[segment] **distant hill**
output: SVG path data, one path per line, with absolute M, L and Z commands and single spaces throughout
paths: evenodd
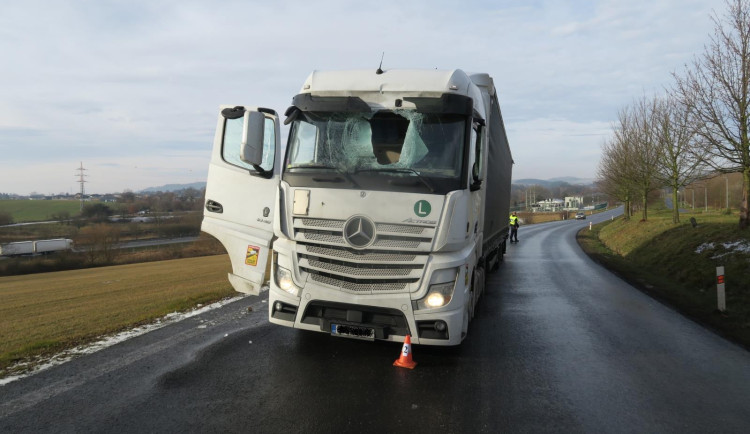
M 511 183 L 519 185 L 539 185 L 547 187 L 552 186 L 556 186 L 565 183 L 573 185 L 589 185 L 593 184 L 595 180 L 591 178 L 561 177 L 557 177 L 546 180 L 530 178 L 514 180 Z M 194 182 L 196 183 L 182 184 L 171 184 L 155 187 L 151 187 L 141 190 L 140 193 L 169 192 L 183 190 L 189 188 L 200 190 L 206 188 L 206 182 Z
M 144 189 L 139 192 L 144 193 L 152 193 L 161 191 L 162 192 L 172 192 L 192 188 L 199 190 L 206 188 L 206 182 L 194 182 L 196 183 L 182 184 L 169 184 L 161 186 L 155 187 L 151 187 Z
M 579 185 L 588 185 L 593 184 L 596 180 L 593 178 L 588 178 L 566 177 L 559 177 L 557 178 L 551 178 L 550 181 L 559 181 L 566 182 L 570 184 Z
M 589 178 L 563 177 L 558 177 L 556 178 L 552 178 L 548 180 L 536 179 L 531 178 L 514 180 L 512 182 L 513 184 L 524 185 L 539 185 L 547 187 L 559 185 L 565 183 L 573 185 L 592 185 L 596 180 Z

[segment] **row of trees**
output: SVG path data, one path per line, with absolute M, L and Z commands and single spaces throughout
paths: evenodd
M 84 205 L 79 216 L 72 216 L 67 210 L 50 215 L 51 220 L 69 223 L 73 222 L 81 226 L 87 221 L 92 222 L 107 222 L 110 216 L 115 214 L 123 216 L 134 215 L 140 212 L 145 212 L 154 217 L 158 221 L 161 214 L 184 211 L 201 211 L 205 190 L 198 190 L 192 188 L 175 192 L 158 192 L 147 195 L 137 195 L 132 192 L 124 192 L 118 199 L 116 203 L 90 202 Z M 0 212 L 0 222 L 4 221 L 3 216 Z
M 202 210 L 203 199 L 205 194 L 205 189 L 199 190 L 193 188 L 189 188 L 174 192 L 159 192 L 146 195 L 137 195 L 133 192 L 127 191 L 121 194 L 115 207 L 118 214 L 131 215 L 144 210 L 164 212 L 196 210 L 198 211 Z
M 598 171 L 599 186 L 603 191 L 625 203 L 626 207 L 626 217 L 631 216 L 633 202 L 639 202 L 643 220 L 647 220 L 649 196 L 653 191 L 665 187 L 671 188 L 675 222 L 680 221 L 677 206 L 679 189 L 691 183 L 703 173 L 706 152 L 701 140 L 689 123 L 686 110 L 676 99 L 669 97 L 659 97 L 649 98 L 643 97 L 632 105 L 619 111 L 613 137 L 604 144 Z
M 648 195 L 656 189 L 667 187 L 671 188 L 675 223 L 679 222 L 678 190 L 711 172 L 741 172 L 743 176 L 739 226 L 744 230 L 748 225 L 748 192 L 750 188 L 750 0 L 728 0 L 725 17 L 714 16 L 715 30 L 703 54 L 695 58 L 682 75 L 674 73 L 675 83 L 663 96 L 643 97 L 618 112 L 613 135 L 603 146 L 603 153 L 598 170 L 599 188 L 626 204 L 626 217 L 631 216 L 632 204 L 637 201 L 641 204 L 642 219 L 648 219 Z

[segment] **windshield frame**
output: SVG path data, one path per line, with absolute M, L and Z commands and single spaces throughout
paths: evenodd
M 467 189 L 470 158 L 473 99 L 461 95 L 445 94 L 439 98 L 414 98 L 406 97 L 402 100 L 414 102 L 416 109 L 392 109 L 364 110 L 365 103 L 357 97 L 310 97 L 302 98 L 305 94 L 295 96 L 295 102 L 304 102 L 287 109 L 287 122 L 293 122 L 289 130 L 282 171 L 282 180 L 295 187 L 310 187 L 429 193 L 443 195 L 451 191 Z M 461 160 L 454 176 L 439 176 L 417 170 L 410 166 L 393 166 L 387 165 L 348 169 L 341 167 L 322 167 L 320 163 L 310 167 L 299 166 L 287 167 L 294 148 L 292 144 L 300 124 L 300 115 L 310 111 L 317 111 L 316 115 L 340 113 L 359 113 L 371 117 L 380 114 L 394 115 L 399 113 L 410 112 L 435 115 L 448 114 L 460 114 L 458 121 L 462 123 L 459 156 Z M 320 111 L 311 109 L 325 109 Z

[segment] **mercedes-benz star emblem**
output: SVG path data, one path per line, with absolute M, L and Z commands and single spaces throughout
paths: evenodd
M 375 224 L 368 218 L 360 216 L 354 216 L 347 221 L 344 227 L 344 238 L 348 244 L 355 248 L 364 248 L 372 244 L 375 238 Z

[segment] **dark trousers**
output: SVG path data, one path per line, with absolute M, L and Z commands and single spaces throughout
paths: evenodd
M 518 227 L 514 226 L 511 226 L 510 231 L 510 240 L 513 241 L 518 241 L 517 233 L 518 231 Z

